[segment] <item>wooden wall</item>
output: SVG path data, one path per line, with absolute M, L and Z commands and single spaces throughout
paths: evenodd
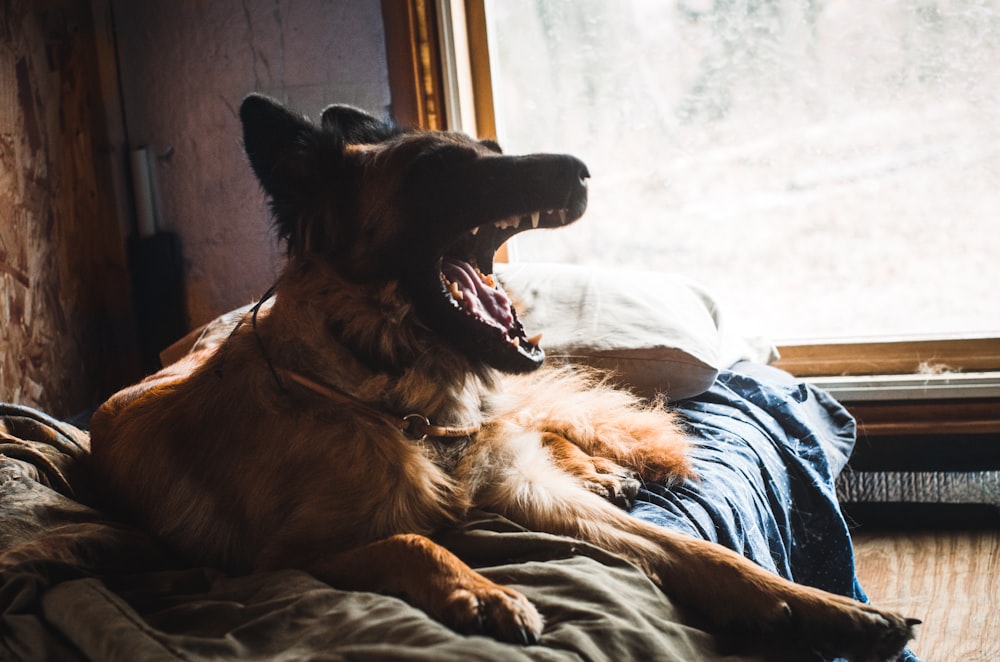
M 68 417 L 100 402 L 111 390 L 136 377 L 134 330 L 120 226 L 110 172 L 112 161 L 101 100 L 91 4 L 86 0 L 0 0 L 0 293 L 0 400 L 35 405 L 56 416 Z

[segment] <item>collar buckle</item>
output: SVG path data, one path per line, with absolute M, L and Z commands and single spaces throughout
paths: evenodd
M 405 436 L 409 439 L 420 442 L 426 440 L 428 436 L 427 431 L 430 427 L 430 420 L 424 415 L 417 413 L 411 413 L 401 417 L 406 425 L 402 430 Z

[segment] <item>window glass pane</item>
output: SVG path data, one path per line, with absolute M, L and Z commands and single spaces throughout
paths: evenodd
M 507 151 L 571 151 L 586 160 L 592 173 L 590 211 L 573 229 L 520 236 L 514 246 L 515 259 L 627 265 L 686 274 L 710 287 L 756 331 L 778 339 L 1000 331 L 1000 4 L 983 0 L 615 0 L 504 0 L 488 5 L 499 133 Z

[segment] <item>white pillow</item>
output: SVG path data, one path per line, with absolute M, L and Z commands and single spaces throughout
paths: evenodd
M 731 332 L 715 299 L 696 283 L 682 276 L 613 267 L 587 267 L 567 264 L 517 263 L 496 265 L 496 275 L 513 299 L 528 336 L 542 332 L 541 346 L 550 358 L 561 359 L 615 372 L 619 383 L 646 397 L 663 392 L 671 401 L 696 396 L 709 388 L 721 370 L 742 359 L 768 362 L 777 356 L 770 344 L 755 347 L 746 339 Z

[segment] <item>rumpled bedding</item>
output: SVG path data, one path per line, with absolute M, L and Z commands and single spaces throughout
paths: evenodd
M 151 537 L 96 510 L 84 464 L 89 446 L 87 433 L 24 406 L 0 404 L 0 660 L 283 660 L 752 660 L 725 654 L 712 636 L 687 623 L 681 612 L 634 567 L 615 556 L 574 540 L 526 531 L 499 516 L 475 511 L 462 528 L 442 532 L 438 540 L 488 577 L 523 591 L 545 616 L 546 626 L 540 645 L 521 647 L 454 633 L 396 598 L 334 589 L 301 571 L 277 571 L 237 577 L 183 563 Z M 636 517 L 729 546 L 771 570 L 797 581 L 864 599 L 856 579 L 848 530 L 836 502 L 833 481 L 849 457 L 854 441 L 854 420 L 830 397 L 771 368 L 741 363 L 735 371 L 724 371 L 705 394 L 677 404 L 696 440 L 692 453 L 701 479 L 669 490 L 648 484 L 632 512 Z

